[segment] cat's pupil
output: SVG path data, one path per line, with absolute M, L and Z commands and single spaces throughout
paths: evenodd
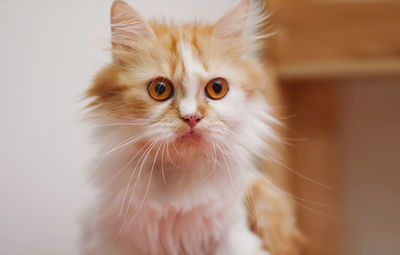
M 166 88 L 164 83 L 160 82 L 158 82 L 155 87 L 155 91 L 157 95 L 161 95 L 165 92 Z
M 222 91 L 222 84 L 220 82 L 216 81 L 215 81 L 212 86 L 213 91 L 218 94 Z

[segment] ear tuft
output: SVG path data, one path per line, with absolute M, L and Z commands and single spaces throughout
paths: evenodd
M 111 8 L 111 22 L 112 38 L 113 46 L 122 45 L 143 38 L 155 35 L 151 28 L 141 16 L 138 12 L 133 9 L 130 5 L 125 2 L 121 0 L 115 0 Z

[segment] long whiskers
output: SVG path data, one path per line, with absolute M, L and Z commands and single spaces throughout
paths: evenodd
M 157 137 L 151 140 L 151 143 L 143 153 L 142 155 L 135 166 L 135 168 L 132 173 L 126 190 L 124 196 L 120 211 L 120 215 L 121 213 L 125 203 L 127 191 L 129 190 L 129 187 L 135 172 L 139 164 L 142 163 L 137 177 L 131 194 L 130 197 L 124 217 L 119 231 L 114 238 L 117 238 L 122 231 L 123 231 L 127 216 L 128 216 L 130 205 L 132 202 L 137 183 L 138 183 L 143 166 L 149 154 L 152 150 L 155 145 L 160 138 L 160 136 Z M 136 216 L 140 210 L 136 210 L 134 217 L 136 217 Z M 141 205 L 143 205 L 145 198 L 144 199 Z
M 296 196 L 288 193 L 282 190 L 271 182 L 260 173 L 258 171 L 257 174 L 267 183 L 280 193 L 291 198 L 291 199 L 295 201 L 295 203 L 304 208 L 310 211 L 327 216 L 332 217 L 336 217 L 319 211 L 298 202 L 300 201 L 314 205 L 323 207 L 332 208 L 336 208 L 336 206 L 324 203 L 313 201 Z M 222 150 L 218 144 L 216 145 L 218 150 L 221 154 L 223 158 L 225 162 L 227 156 L 233 162 L 238 159 L 236 159 L 229 154 L 231 153 L 227 153 L 225 152 L 230 150 L 222 140 L 220 145 L 224 147 Z M 313 180 L 305 176 L 302 176 L 307 179 L 308 179 L 308 181 L 315 183 L 313 184 L 321 185 L 326 188 L 331 189 L 333 188 Z M 271 157 L 272 158 L 267 158 L 268 160 L 273 161 L 277 163 L 280 163 L 282 166 L 287 167 L 281 162 Z M 296 173 L 302 175 L 301 174 L 292 169 L 289 169 Z M 225 165 L 227 166 L 227 162 Z
M 207 180 L 214 172 L 216 167 L 217 161 L 217 154 L 216 150 L 215 145 L 212 139 L 210 139 L 211 144 L 213 149 L 213 165 L 212 169 L 203 180 L 203 182 Z
M 286 164 L 275 158 L 264 155 L 263 154 L 262 158 L 273 162 L 283 167 L 287 170 L 307 181 L 318 186 L 331 190 L 336 189 L 333 187 L 318 181 L 314 179 L 304 175 L 286 165 Z M 239 135 L 233 131 L 228 129 L 228 128 L 223 127 L 222 130 L 227 133 L 233 136 L 234 137 L 239 137 Z M 286 138 L 285 140 L 279 139 L 274 139 L 282 144 L 289 144 L 289 140 Z
M 96 156 L 107 155 L 112 153 L 116 151 L 133 143 L 139 139 L 144 138 L 142 137 L 150 135 L 146 132 L 142 132 L 138 134 L 133 135 L 135 136 L 130 137 L 122 142 L 112 149 L 108 151 L 101 153 L 100 153 L 94 156 Z
M 139 126 L 148 125 L 148 122 L 140 122 L 130 123 L 126 122 L 121 122 L 119 123 L 111 123 L 107 124 L 97 125 L 90 126 L 90 128 L 104 128 L 108 127 L 125 126 Z
M 178 154 L 175 144 L 174 138 L 172 137 L 170 137 L 167 141 L 166 149 L 167 151 L 167 159 L 169 164 L 178 169 L 182 169 L 182 167 L 176 164 L 175 163 L 173 159 L 171 159 L 171 156 L 169 152 L 170 151 L 169 148 L 169 144 L 172 143 L 174 148 L 174 150 L 176 150 L 178 156 L 178 158 L 180 154 Z M 177 131 L 176 130 L 172 131 L 173 132 Z
M 303 179 L 318 186 L 320 186 L 329 190 L 334 190 L 335 188 L 326 184 L 323 183 L 315 180 L 312 178 L 306 176 L 291 168 L 281 161 L 270 156 L 266 155 L 264 155 L 264 158 L 267 160 L 277 164 L 278 165 L 283 167 L 287 170 L 298 176 Z
M 222 149 L 218 146 L 218 142 L 217 144 L 214 145 L 216 145 L 216 149 L 220 152 L 220 156 L 221 155 L 226 167 L 226 169 L 225 169 L 227 173 L 227 174 L 232 186 L 232 190 L 235 194 L 237 191 L 236 186 L 235 186 L 233 178 L 230 171 L 231 169 L 228 165 L 225 155 L 226 155 Z
M 148 140 L 144 146 L 142 146 L 142 147 L 127 163 L 114 175 L 112 179 L 110 179 L 109 183 L 111 183 L 126 169 L 133 161 L 135 159 L 138 157 L 139 153 L 145 149 L 147 145 L 148 144 L 152 141 L 150 139 L 149 142 Z M 125 194 L 124 195 L 125 197 Z
M 92 172 L 92 176 L 90 177 L 94 177 L 93 176 L 103 163 L 112 153 L 118 150 L 118 149 L 115 148 L 105 153 L 101 153 L 94 156 L 97 157 L 101 155 L 105 155 L 102 158 L 93 170 Z M 146 132 L 143 132 L 133 136 L 130 138 L 128 139 L 132 139 L 129 144 L 139 141 L 147 136 L 145 133 Z
M 168 142 L 164 141 L 163 144 L 163 146 L 161 158 L 161 169 L 162 177 L 164 184 L 167 184 L 164 170 L 164 155 L 166 144 Z
M 124 193 L 122 202 L 121 207 L 119 212 L 119 216 L 121 216 L 122 212 L 124 206 L 128 191 L 134 175 L 135 175 L 137 167 L 140 162 L 140 161 L 143 157 L 152 144 L 155 142 L 156 138 L 149 140 L 142 148 L 137 154 L 139 154 L 142 150 L 146 148 L 142 155 L 136 164 L 134 169 L 131 174 L 129 179 L 128 184 L 126 188 Z M 152 143 L 148 146 L 146 145 L 150 143 Z
M 150 187 L 153 173 L 156 160 L 161 147 L 161 143 L 158 149 L 154 158 L 149 177 L 148 183 L 146 188 L 145 193 L 141 202 L 141 203 L 138 208 L 137 208 L 135 213 L 130 220 L 127 226 L 129 226 L 134 220 L 142 208 L 147 197 Z M 139 180 L 140 176 L 144 163 L 152 149 L 154 148 L 155 144 L 156 143 L 154 143 L 149 151 L 146 156 L 142 163 L 141 168 L 139 172 L 138 178 Z M 156 141 L 156 142 L 163 138 L 162 137 L 158 137 Z M 133 194 L 132 192 L 131 199 L 132 201 L 133 196 Z M 131 200 L 129 204 L 131 204 Z M 128 209 L 129 211 L 129 206 Z
M 316 202 L 298 197 L 288 193 L 284 191 L 275 185 L 261 174 L 261 173 L 256 172 L 255 174 L 262 179 L 265 183 L 269 185 L 276 191 L 281 194 L 286 196 L 299 206 L 307 210 L 315 213 L 321 215 L 332 218 L 337 218 L 337 216 L 322 212 L 314 209 L 299 202 L 298 200 L 312 204 L 324 207 L 332 208 L 336 208 L 336 206 L 334 206 L 323 203 Z

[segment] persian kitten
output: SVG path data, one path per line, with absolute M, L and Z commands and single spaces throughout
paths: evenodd
M 211 25 L 198 23 L 179 25 L 146 21 L 124 1 L 114 1 L 111 11 L 112 47 L 113 61 L 98 74 L 87 94 L 90 99 L 90 117 L 96 124 L 96 138 L 102 153 L 93 175 L 94 184 L 98 191 L 98 201 L 90 211 L 86 222 L 83 241 L 83 254 L 88 255 L 197 255 L 258 255 L 273 254 L 296 254 L 296 240 L 297 232 L 291 210 L 280 206 L 284 198 L 261 182 L 256 167 L 256 159 L 262 157 L 270 147 L 268 141 L 277 139 L 272 127 L 274 120 L 261 91 L 269 84 L 264 68 L 252 56 L 257 47 L 257 35 L 252 32 L 262 20 L 262 16 L 255 13 L 250 0 L 242 0 L 216 23 Z M 257 219 L 253 221 L 246 205 L 246 193 L 251 186 L 253 190 L 254 201 L 262 204 L 253 207 L 257 214 Z M 258 235 L 251 231 L 249 222 L 255 222 Z

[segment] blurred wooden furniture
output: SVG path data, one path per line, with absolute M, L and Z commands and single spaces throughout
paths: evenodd
M 400 1 L 394 0 L 356 1 L 330 0 L 268 0 L 267 4 L 272 11 L 273 30 L 277 33 L 272 40 L 273 44 L 270 48 L 280 77 L 284 79 L 297 79 L 320 76 L 335 76 L 371 74 L 387 74 L 400 72 Z
M 344 197 L 342 185 L 344 174 L 341 169 L 346 169 L 340 149 L 346 142 L 340 141 L 341 137 L 344 106 L 351 107 L 349 99 L 343 104 L 343 87 L 370 77 L 384 77 L 400 74 L 400 1 L 380 0 L 361 0 L 357 1 L 331 0 L 267 0 L 266 7 L 272 11 L 270 31 L 277 33 L 266 40 L 268 60 L 271 68 L 275 71 L 284 102 L 279 106 L 284 108 L 283 118 L 288 126 L 286 137 L 300 140 L 291 142 L 295 145 L 289 147 L 289 156 L 287 162 L 291 170 L 286 169 L 286 173 L 291 179 L 291 193 L 312 203 L 297 199 L 299 223 L 309 240 L 304 255 L 327 255 L 354 254 L 344 240 L 343 223 L 347 221 L 343 217 L 343 203 Z M 333 190 L 315 183 L 316 182 L 332 186 Z M 316 205 L 317 202 L 336 206 L 332 207 Z M 353 125 L 348 118 L 346 125 Z M 332 219 L 326 214 L 338 216 Z

